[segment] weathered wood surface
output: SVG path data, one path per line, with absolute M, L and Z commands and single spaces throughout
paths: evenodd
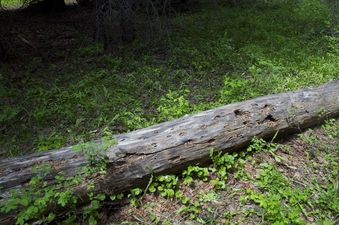
M 146 185 L 151 173 L 159 174 L 180 172 L 188 164 L 209 162 L 209 152 L 211 148 L 219 149 L 225 151 L 240 149 L 249 143 L 254 136 L 261 137 L 268 137 L 274 135 L 279 129 L 279 133 L 292 132 L 318 124 L 328 117 L 337 117 L 339 113 L 339 81 L 337 80 L 316 88 L 303 89 L 298 91 L 266 96 L 242 102 L 231 104 L 146 128 L 127 133 L 113 136 L 118 140 L 117 144 L 109 149 L 106 153 L 109 159 L 108 168 L 108 175 L 95 180 L 98 189 L 105 192 L 116 193 L 125 191 L 133 187 Z M 9 190 L 14 189 L 19 189 L 29 181 L 33 174 L 32 170 L 33 166 L 49 162 L 53 167 L 56 173 L 62 171 L 69 175 L 74 174 L 77 168 L 88 164 L 86 157 L 79 152 L 75 152 L 70 146 L 59 150 L 55 150 L 18 157 L 0 160 L 0 198 L 6 198 Z M 76 191 L 82 194 L 81 187 Z M 4 216 L 0 214 L 0 222 Z

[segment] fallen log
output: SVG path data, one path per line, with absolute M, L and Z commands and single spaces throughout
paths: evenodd
M 141 187 L 146 185 L 149 180 L 151 174 L 178 173 L 188 165 L 197 164 L 203 164 L 209 162 L 209 154 L 211 147 L 223 151 L 237 150 L 247 145 L 254 136 L 265 138 L 272 136 L 279 130 L 279 134 L 297 132 L 305 128 L 319 124 L 326 118 L 339 116 L 339 81 L 336 80 L 316 88 L 303 89 L 297 91 L 265 96 L 242 102 L 227 105 L 217 108 L 131 132 L 113 136 L 118 142 L 103 153 L 107 156 L 107 175 L 97 178 L 93 178 L 96 184 L 96 191 L 111 193 L 120 193 L 137 186 Z M 33 167 L 46 163 L 52 166 L 54 174 L 62 172 L 68 176 L 73 176 L 81 166 L 89 165 L 89 158 L 82 152 L 74 151 L 75 146 L 23 156 L 0 160 L 0 198 L 6 199 L 10 190 L 19 189 L 26 185 L 35 174 Z M 85 187 L 80 185 L 73 190 L 82 197 L 83 201 L 87 201 Z M 14 215 L 0 214 L 0 224 L 10 221 Z M 53 182 L 54 176 L 49 176 L 49 182 Z

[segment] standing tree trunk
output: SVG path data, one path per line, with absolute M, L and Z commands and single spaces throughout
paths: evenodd
M 134 40 L 135 34 L 135 24 L 134 11 L 132 8 L 134 0 L 96 0 L 94 12 L 95 16 L 95 33 L 94 38 L 96 42 L 103 43 L 106 50 L 114 44 L 121 42 L 130 42 Z

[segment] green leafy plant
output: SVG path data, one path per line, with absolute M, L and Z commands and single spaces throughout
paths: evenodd
M 149 186 L 148 191 L 152 193 L 154 193 L 158 190 L 161 195 L 161 196 L 170 198 L 175 197 L 178 186 L 178 177 L 174 175 L 160 175 L 162 176 L 158 176 Z
M 231 155 L 227 153 L 217 152 L 216 153 L 214 149 L 211 149 L 210 154 L 213 163 L 213 167 L 212 172 L 216 172 L 217 173 L 217 177 L 216 178 L 211 180 L 211 183 L 215 185 L 216 188 L 221 189 L 226 189 L 227 172 L 232 169 L 235 164 L 236 154 L 232 155 Z
M 251 80 L 241 79 L 237 79 L 226 76 L 224 78 L 224 85 L 220 92 L 220 99 L 219 101 L 223 103 L 223 104 L 228 103 L 241 101 L 258 95 L 259 94 L 256 90 Z
M 63 136 L 57 133 L 53 132 L 48 136 L 41 136 L 41 137 L 38 144 L 37 145 L 37 151 L 44 151 L 53 149 L 57 149 L 65 145 L 66 140 L 65 139 Z
M 107 149 L 116 143 L 116 140 L 111 138 L 111 134 L 104 137 L 97 143 L 84 143 L 73 147 L 73 150 L 82 151 L 87 155 L 90 162 L 90 165 L 82 167 L 77 174 L 71 177 L 67 177 L 60 173 L 54 177 L 56 182 L 51 184 L 43 179 L 53 171 L 50 165 L 39 166 L 35 168 L 36 176 L 32 177 L 27 188 L 25 188 L 19 193 L 14 191 L 8 200 L 1 205 L 0 210 L 1 212 L 6 213 L 13 211 L 18 211 L 16 218 L 16 224 L 23 225 L 30 221 L 39 219 L 49 223 L 55 219 L 56 215 L 51 213 L 46 216 L 45 214 L 49 207 L 54 204 L 65 208 L 67 207 L 75 211 L 70 211 L 67 219 L 73 218 L 76 214 L 75 209 L 78 200 L 72 190 L 72 188 L 80 184 L 84 179 L 96 173 L 104 176 L 106 172 L 107 156 L 104 154 Z M 94 225 L 98 217 L 97 211 L 100 207 L 100 203 L 106 198 L 103 193 L 95 194 L 93 192 L 95 185 L 92 181 L 87 183 L 88 195 L 91 204 L 84 208 L 83 215 L 84 219 L 88 220 L 89 224 Z
M 105 200 L 106 196 L 104 193 L 95 194 L 92 192 L 90 192 L 89 191 L 88 196 L 90 200 L 90 204 L 86 207 L 83 210 L 83 217 L 85 221 L 88 221 L 88 224 L 91 225 L 96 225 L 99 216 L 98 211 L 100 207 L 100 203 Z
M 190 112 L 190 105 L 188 101 L 187 102 L 186 97 L 189 92 L 188 90 L 181 91 L 183 92 L 169 91 L 166 95 L 166 96 L 161 98 L 160 101 L 160 105 L 157 109 L 159 113 L 159 119 L 160 121 L 165 120 L 170 120 L 184 115 Z
M 143 190 L 139 188 L 133 188 L 135 189 L 131 189 L 130 192 L 127 197 L 131 199 L 130 200 L 131 204 L 135 207 L 138 207 L 139 205 L 138 199 L 142 194 Z
M 199 202 L 197 201 L 195 202 L 191 202 L 190 204 L 182 206 L 177 212 L 177 214 L 188 214 L 190 219 L 196 219 L 198 214 L 201 212 L 201 206 Z
M 258 216 L 262 217 L 262 221 L 268 221 L 273 224 L 307 224 L 301 216 L 303 212 L 301 204 L 307 201 L 310 196 L 310 192 L 307 190 L 302 190 L 296 188 L 292 189 L 287 179 L 275 168 L 271 165 L 264 162 L 261 166 L 261 171 L 257 179 L 256 183 L 262 190 L 261 192 L 250 189 L 247 190 L 247 196 L 243 197 L 242 200 L 250 200 L 256 203 L 262 209 L 258 212 Z
M 197 166 L 188 166 L 188 168 L 182 172 L 182 176 L 184 180 L 184 184 L 190 184 L 193 180 L 195 177 L 204 180 L 202 181 L 207 181 L 209 175 L 209 171 L 208 168 L 204 168 Z
M 65 178 L 60 173 L 57 177 L 57 183 L 53 185 L 49 185 L 44 179 L 49 173 L 50 169 L 46 169 L 49 165 L 35 169 L 41 174 L 31 178 L 31 179 L 27 188 L 24 189 L 21 193 L 13 192 L 11 193 L 11 197 L 5 202 L 1 205 L 0 212 L 7 213 L 13 211 L 18 211 L 16 218 L 16 223 L 21 225 L 25 224 L 29 221 L 35 219 L 40 219 L 46 222 L 52 222 L 55 218 L 55 213 L 49 213 L 47 217 L 45 215 L 46 209 L 52 205 L 52 204 L 56 204 L 62 207 L 71 206 L 73 209 L 77 202 L 77 197 L 73 195 L 73 193 L 67 189 L 80 182 L 79 177 L 69 178 Z
M 339 123 L 334 119 L 328 119 L 330 120 L 326 120 L 324 125 L 322 126 L 326 133 L 329 137 L 334 139 L 335 138 L 339 137 Z

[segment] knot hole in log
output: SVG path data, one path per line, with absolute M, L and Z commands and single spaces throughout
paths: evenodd
M 250 119 L 250 113 L 247 111 L 243 111 L 239 109 L 235 110 L 234 109 L 234 113 L 236 117 L 240 117 L 241 120 L 244 125 L 248 124 L 248 123 Z
M 259 122 L 259 124 L 263 124 L 265 123 L 272 127 L 276 125 L 278 120 L 275 118 L 274 117 L 272 114 L 268 114 L 264 119 L 263 121 Z

